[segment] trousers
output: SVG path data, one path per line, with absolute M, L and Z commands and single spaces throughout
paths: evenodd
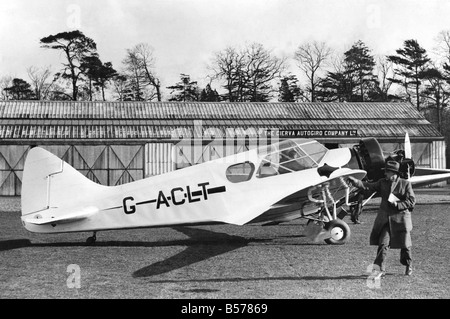
M 379 266 L 381 271 L 385 271 L 385 262 L 388 250 L 389 250 L 390 236 L 390 231 L 389 224 L 386 224 L 382 229 L 380 236 L 377 252 L 377 255 L 375 259 L 374 264 Z M 405 266 L 410 266 L 412 262 L 412 255 L 411 246 L 406 248 L 401 248 L 400 253 L 400 263 Z

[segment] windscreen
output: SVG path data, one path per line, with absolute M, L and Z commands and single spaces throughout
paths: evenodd
M 259 150 L 259 156 L 261 159 L 261 164 L 257 172 L 257 177 L 261 178 L 313 168 L 318 166 L 318 164 L 325 155 L 328 149 L 318 142 L 313 140 L 300 139 L 298 140 L 288 140 L 273 144 Z

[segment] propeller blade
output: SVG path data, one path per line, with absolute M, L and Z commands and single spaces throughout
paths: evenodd
M 405 157 L 411 159 L 412 157 L 411 142 L 410 144 L 409 134 L 407 133 L 406 132 L 405 137 L 404 149 L 405 151 Z

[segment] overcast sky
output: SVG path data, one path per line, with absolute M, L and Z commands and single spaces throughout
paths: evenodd
M 227 0 L 6 0 L 0 0 L 0 76 L 9 75 L 23 78 L 28 81 L 25 69 L 30 66 L 51 66 L 54 73 L 59 71 L 63 58 L 55 51 L 40 48 L 39 40 L 43 37 L 65 31 L 78 29 L 96 41 L 101 60 L 105 62 L 111 61 L 116 69 L 120 69 L 126 50 L 141 42 L 145 42 L 153 46 L 156 59 L 156 70 L 164 87 L 175 84 L 181 73 L 190 74 L 192 79 L 204 83 L 208 65 L 214 53 L 228 46 L 243 46 L 257 41 L 280 56 L 291 57 L 300 43 L 313 40 L 324 41 L 337 51 L 342 53 L 358 40 L 362 40 L 371 49 L 373 54 L 394 54 L 406 39 L 416 39 L 428 51 L 432 50 L 438 33 L 443 30 L 450 30 L 450 1 L 444 0 Z M 294 75 L 300 73 L 291 59 Z

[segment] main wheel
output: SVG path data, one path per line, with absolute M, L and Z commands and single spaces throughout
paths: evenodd
M 340 245 L 345 243 L 349 240 L 350 236 L 350 229 L 348 225 L 343 221 L 339 219 L 335 219 L 327 223 L 324 228 L 330 232 L 331 237 L 324 241 L 328 244 L 333 244 Z
M 96 240 L 96 233 L 94 232 L 93 236 L 87 238 L 86 243 L 87 246 L 90 246 L 95 244 Z

